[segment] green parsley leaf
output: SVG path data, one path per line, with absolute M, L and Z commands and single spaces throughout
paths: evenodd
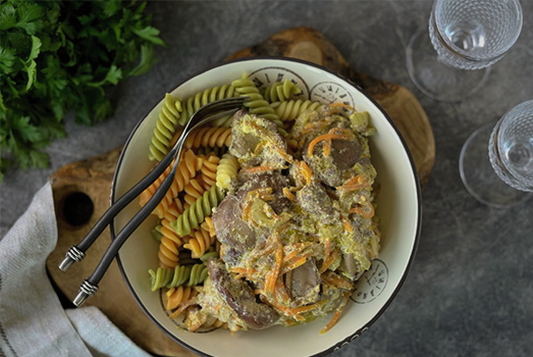
M 127 77 L 145 73 L 154 62 L 154 46 L 165 44 L 159 37 L 159 31 L 150 25 L 150 17 L 144 13 L 146 2 L 133 0 L 75 1 L 0 0 L 0 181 L 9 166 L 28 167 L 45 167 L 48 163 L 48 156 L 42 151 L 52 140 L 65 136 L 64 119 L 67 112 L 74 112 L 76 121 L 83 124 L 90 125 L 109 117 L 113 111 L 112 103 L 106 94 L 109 88 Z
M 160 32 L 159 30 L 155 28 L 150 26 L 146 26 L 145 28 L 138 30 L 133 30 L 133 32 L 142 38 L 153 43 L 157 45 L 164 45 L 164 43 L 158 36 Z

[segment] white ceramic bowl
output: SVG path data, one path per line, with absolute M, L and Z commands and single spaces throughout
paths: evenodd
M 120 249 L 118 260 L 121 271 L 134 296 L 149 317 L 179 343 L 197 352 L 205 355 L 234 357 L 245 356 L 307 356 L 327 353 L 339 348 L 356 338 L 383 313 L 401 286 L 414 255 L 419 234 L 421 218 L 421 197 L 419 185 L 413 163 L 404 143 L 387 115 L 366 95 L 349 81 L 325 69 L 305 62 L 286 59 L 261 58 L 241 60 L 220 65 L 205 71 L 180 84 L 171 94 L 184 98 L 200 90 L 217 85 L 228 83 L 246 71 L 260 84 L 287 78 L 294 79 L 312 100 L 329 101 L 343 101 L 371 114 L 373 124 L 377 129 L 377 135 L 371 138 L 372 161 L 378 172 L 377 181 L 380 186 L 377 200 L 382 236 L 382 245 L 379 259 L 374 260 L 371 269 L 359 281 L 357 289 L 341 320 L 326 335 L 318 332 L 330 318 L 319 319 L 311 323 L 291 328 L 277 327 L 259 331 L 249 331 L 232 334 L 222 329 L 207 333 L 190 333 L 179 328 L 165 313 L 158 293 L 150 291 L 147 269 L 158 266 L 157 256 L 158 244 L 150 237 L 150 229 L 156 224 L 153 218 L 149 219 L 140 226 Z M 113 202 L 149 171 L 153 164 L 147 157 L 150 138 L 162 103 L 158 103 L 136 126 L 129 137 L 118 162 L 114 179 L 111 198 Z M 119 231 L 139 208 L 136 201 L 118 215 L 112 225 L 112 235 Z

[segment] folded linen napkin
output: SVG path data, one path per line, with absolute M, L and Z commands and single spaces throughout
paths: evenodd
M 0 242 L 0 356 L 12 357 L 23 356 L 116 356 L 145 357 L 150 356 L 138 347 L 116 327 L 95 306 L 64 311 L 52 287 L 45 271 L 45 260 L 57 243 L 57 233 L 51 185 L 47 183 L 35 196 L 30 206 Z

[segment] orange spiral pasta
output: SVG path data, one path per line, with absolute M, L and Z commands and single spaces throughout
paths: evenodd
M 207 187 L 204 188 L 208 189 L 216 183 L 216 176 L 217 168 L 220 162 L 220 158 L 214 155 L 210 155 L 209 157 L 204 159 L 201 169 L 200 168 L 202 182 L 203 181 Z
M 174 268 L 178 263 L 178 245 L 174 241 L 164 235 L 161 239 L 159 249 L 158 255 L 160 266 L 164 268 Z
M 223 147 L 225 146 L 229 147 L 231 143 L 231 128 L 215 127 L 204 127 L 193 130 L 189 136 L 186 140 L 185 145 L 186 148 L 211 147 Z
M 195 178 L 190 181 L 184 188 L 185 193 L 184 198 L 185 208 L 186 208 L 193 204 L 196 200 L 200 198 L 207 189 L 201 179 L 197 179 Z
M 178 263 L 178 249 L 183 243 L 182 239 L 177 235 L 171 227 L 171 223 L 183 212 L 183 207 L 179 199 L 175 199 L 174 201 L 163 214 L 161 221 L 161 226 L 158 230 L 162 237 L 161 238 L 158 255 L 160 266 L 166 268 L 174 268 Z
M 198 230 L 195 230 L 191 233 L 191 237 L 186 244 L 183 245 L 184 248 L 191 250 L 191 254 L 192 258 L 199 258 L 208 250 L 210 246 L 214 243 L 215 239 L 214 235 L 212 236 L 209 231 L 204 229 L 201 226 Z
M 183 285 L 178 287 L 169 289 L 166 293 L 166 298 L 165 309 L 170 311 L 184 305 L 189 302 L 195 297 L 197 292 L 193 287 Z
M 183 155 L 182 159 L 178 167 L 173 181 L 169 189 L 162 200 L 154 210 L 154 214 L 161 218 L 178 195 L 201 168 L 203 161 L 190 150 L 187 150 Z M 152 197 L 170 172 L 170 165 L 157 180 L 141 193 L 139 201 L 142 207 Z

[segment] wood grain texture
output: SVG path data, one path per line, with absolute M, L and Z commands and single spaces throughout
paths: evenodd
M 104 155 L 66 165 L 54 173 L 51 178 L 59 234 L 57 247 L 47 259 L 47 268 L 53 281 L 71 302 L 78 291 L 81 281 L 90 275 L 111 241 L 110 233 L 108 227 L 89 250 L 84 260 L 71 266 L 67 272 L 61 272 L 57 267 L 69 247 L 79 242 L 96 221 L 106 210 L 109 206 L 109 199 L 112 179 L 120 149 L 116 149 Z M 171 356 L 194 356 L 194 354 L 181 347 L 172 340 L 147 317 L 138 305 L 122 277 L 116 261 L 114 261 L 99 285 L 98 293 L 88 299 L 85 305 L 90 306 L 97 306 L 117 326 L 136 343 L 142 348 L 155 354 Z M 89 196 L 94 206 L 94 210 L 88 222 L 80 226 L 75 226 L 68 223 L 66 210 L 73 207 L 65 207 L 65 203 L 70 194 L 81 192 Z
M 360 86 L 380 104 L 389 115 L 397 126 L 410 149 L 422 182 L 427 180 L 434 162 L 435 150 L 432 130 L 424 111 L 415 97 L 408 89 L 398 85 L 382 81 L 352 70 L 342 55 L 321 33 L 309 28 L 296 28 L 283 31 L 272 36 L 264 42 L 236 53 L 227 59 L 266 55 L 298 58 L 324 66 L 349 78 Z M 119 153 L 119 148 L 104 155 L 64 166 L 53 174 L 52 183 L 59 234 L 57 247 L 48 258 L 47 267 L 51 277 L 60 290 L 71 300 L 77 292 L 81 281 L 91 273 L 110 241 L 110 233 L 107 229 L 91 248 L 83 261 L 74 265 L 65 273 L 58 270 L 57 266 L 69 247 L 80 241 L 90 228 L 109 206 L 109 198 L 113 173 Z M 101 283 L 97 294 L 87 300 L 86 305 L 93 305 L 98 307 L 127 335 L 137 344 L 151 353 L 168 356 L 192 356 L 193 354 L 176 344 L 145 315 L 130 293 L 119 271 L 117 264 L 114 261 Z M 81 192 L 87 195 L 94 205 L 94 210 L 89 220 L 84 224 L 75 226 L 67 222 L 65 211 L 65 201 L 74 192 Z

